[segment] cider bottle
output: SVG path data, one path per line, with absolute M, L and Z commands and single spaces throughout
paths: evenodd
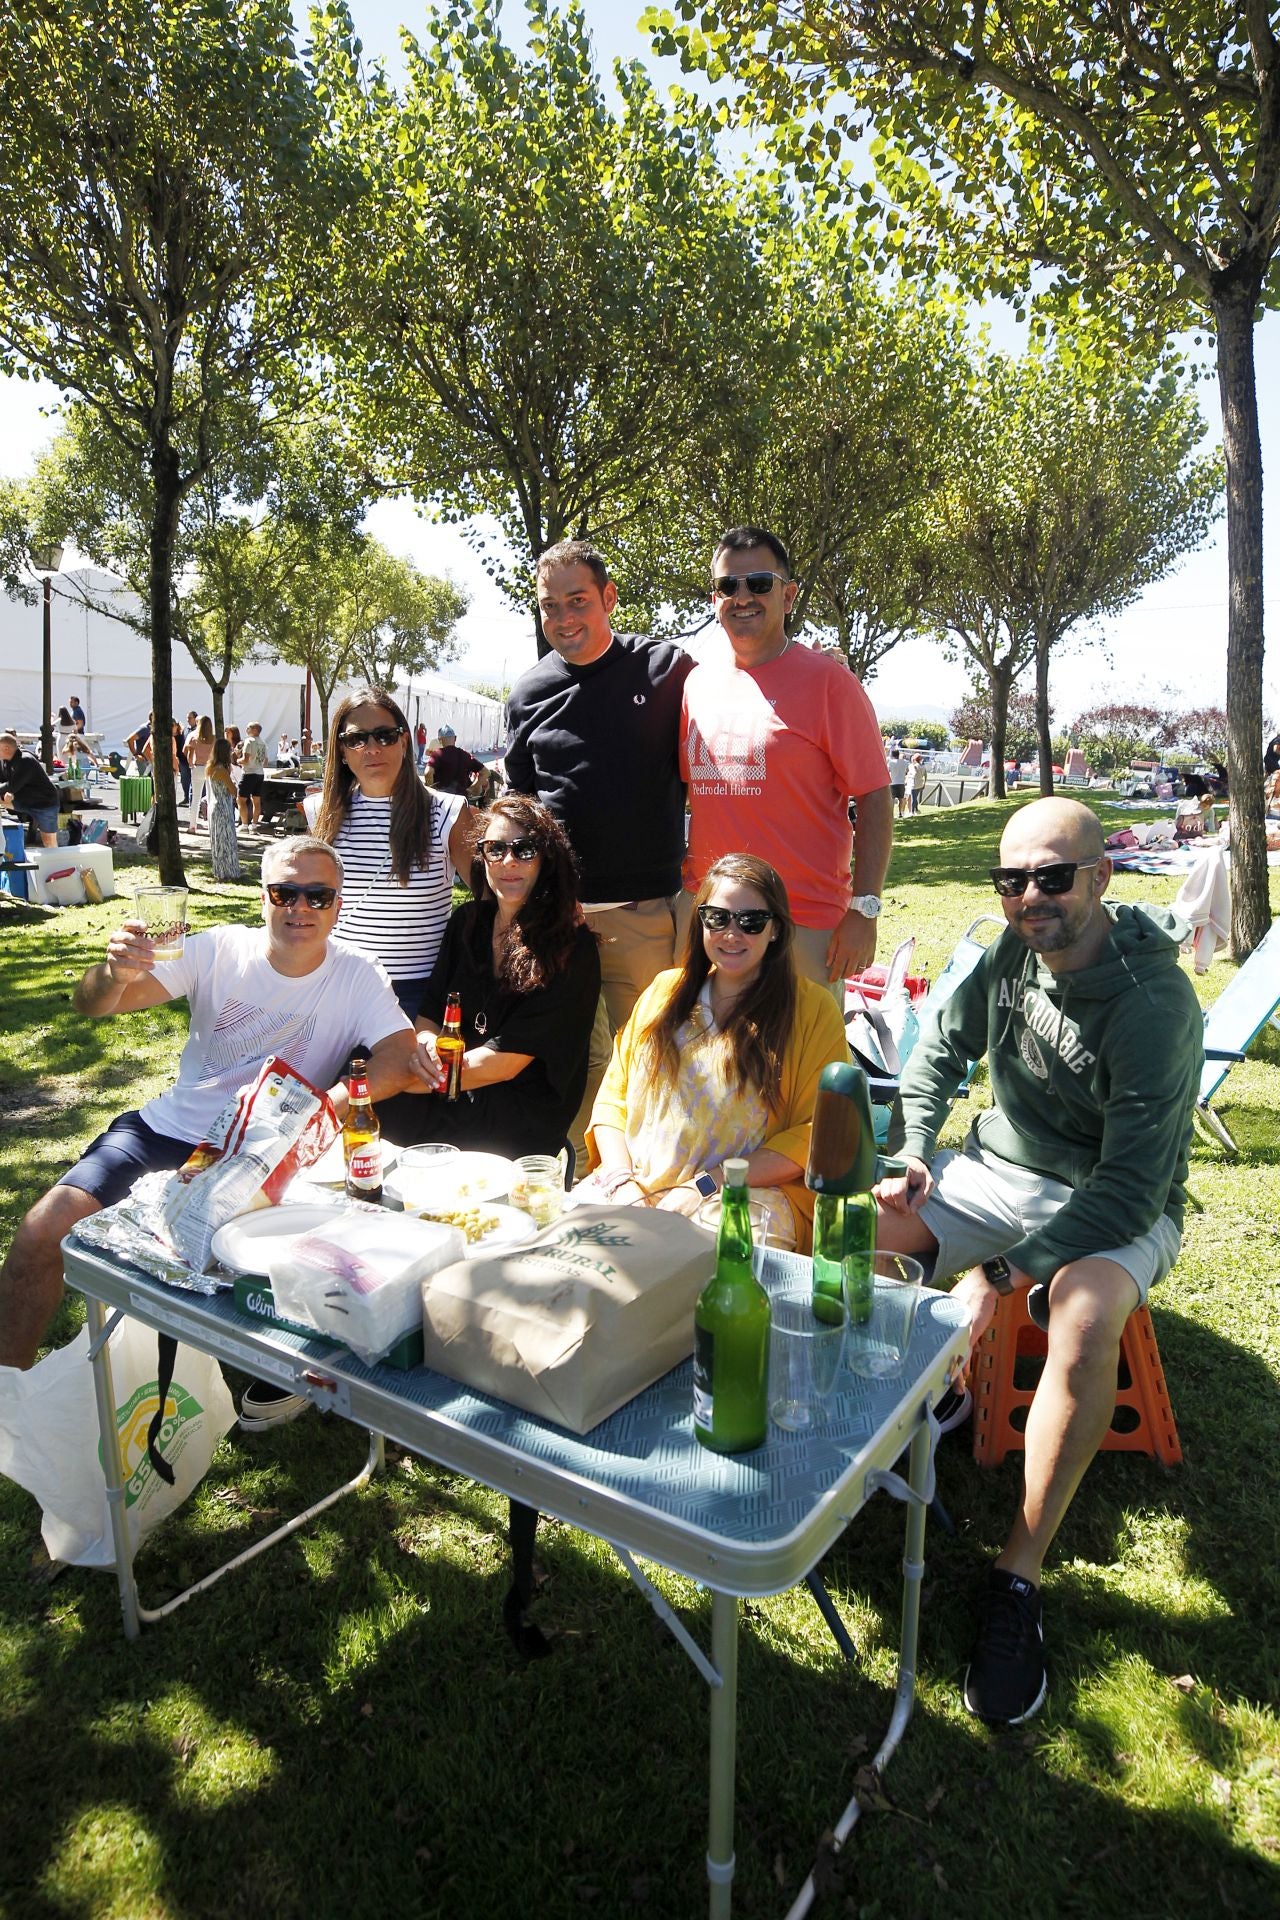
M 354 1056 L 348 1086 L 348 1107 L 343 1129 L 343 1149 L 346 1168 L 345 1191 L 349 1197 L 374 1203 L 382 1201 L 383 1186 L 380 1126 L 369 1094 L 367 1078 L 367 1060 Z
M 724 1161 L 724 1182 L 715 1271 L 695 1307 L 694 1430 L 699 1443 L 720 1453 L 734 1453 L 760 1446 L 766 1435 L 768 1355 L 771 1318 L 768 1296 L 754 1275 L 745 1158 Z
M 442 1090 L 445 1100 L 452 1102 L 458 1099 L 462 1090 L 461 1081 L 465 1045 L 461 1030 L 460 996 L 456 990 L 448 994 L 443 1028 L 436 1041 L 437 1054 L 446 1070 L 446 1080 Z

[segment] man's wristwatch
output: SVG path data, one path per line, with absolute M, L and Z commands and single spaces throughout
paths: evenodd
M 711 1173 L 705 1170 L 696 1175 L 692 1183 L 703 1198 L 709 1198 L 715 1195 L 719 1190 L 717 1183 Z
M 880 897 L 873 894 L 853 895 L 850 901 L 850 907 L 864 917 L 871 919 L 877 918 L 881 912 L 882 904 Z
M 1007 1260 L 1002 1254 L 981 1263 L 984 1275 L 991 1286 L 1002 1296 L 1009 1296 L 1014 1291 L 1011 1269 Z

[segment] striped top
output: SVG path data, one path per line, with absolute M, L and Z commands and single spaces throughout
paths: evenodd
M 393 873 L 390 846 L 391 798 L 369 798 L 353 786 L 349 812 L 334 841 L 344 863 L 343 905 L 335 931 L 338 938 L 382 963 L 394 981 L 425 979 L 432 970 L 451 910 L 453 870 L 447 845 L 451 828 L 465 802 L 464 795 L 432 794 L 429 858 L 426 865 L 412 868 L 408 886 L 402 886 Z

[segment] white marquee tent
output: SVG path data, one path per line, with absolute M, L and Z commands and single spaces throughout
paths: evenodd
M 54 712 L 78 693 L 91 731 L 102 734 L 105 747 L 119 746 L 145 720 L 151 704 L 150 644 L 135 629 L 87 605 L 79 588 L 103 602 L 113 599 L 133 611 L 140 603 L 111 576 L 89 567 L 53 576 L 51 612 L 52 699 Z M 25 731 L 38 731 L 41 705 L 43 609 L 0 596 L 0 726 Z M 475 753 L 500 748 L 505 734 L 501 704 L 440 675 L 425 674 L 392 689 L 412 724 L 424 721 L 432 738 L 441 724 L 452 725 L 462 746 Z M 282 732 L 297 738 L 302 732 L 306 674 L 301 669 L 273 662 L 249 664 L 233 677 L 224 697 L 224 720 L 243 729 L 258 721 L 272 749 Z M 173 655 L 174 713 L 181 719 L 191 710 L 211 713 L 211 692 L 183 646 L 175 643 Z M 311 725 L 319 733 L 319 700 L 312 691 Z

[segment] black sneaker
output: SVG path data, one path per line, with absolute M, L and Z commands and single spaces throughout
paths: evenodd
M 1000 1569 L 990 1569 L 977 1640 L 964 1683 L 964 1704 L 971 1714 L 991 1724 L 1018 1725 L 1033 1716 L 1043 1704 L 1048 1689 L 1043 1653 L 1041 1591 L 1029 1581 Z

